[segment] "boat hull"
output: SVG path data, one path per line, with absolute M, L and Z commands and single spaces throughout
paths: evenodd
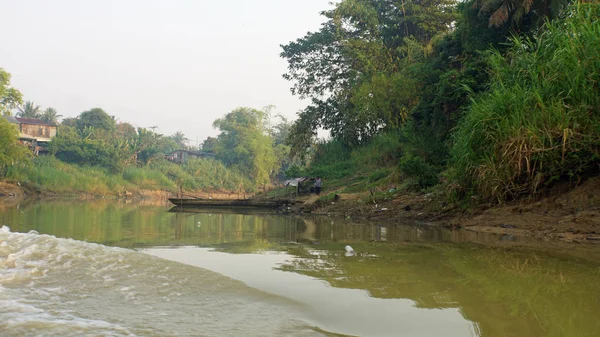
M 263 200 L 241 199 L 200 199 L 182 198 L 184 199 L 176 198 L 169 198 L 170 202 L 178 206 L 188 207 L 238 207 L 273 208 L 278 208 L 290 204 L 289 200 Z

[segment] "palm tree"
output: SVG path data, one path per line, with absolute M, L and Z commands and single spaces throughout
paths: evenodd
M 35 105 L 33 101 L 26 101 L 24 105 L 20 107 L 18 107 L 19 112 L 17 114 L 18 117 L 27 118 L 36 118 L 36 119 L 41 117 L 40 109 L 40 105 Z
M 43 113 L 40 118 L 40 119 L 46 123 L 51 124 L 58 124 L 58 118 L 63 116 L 59 114 L 58 114 L 55 108 L 50 107 L 46 109 L 45 109 Z
M 532 14 L 535 16 L 534 20 L 543 22 L 544 17 L 553 18 L 558 16 L 563 8 L 571 1 L 569 0 L 476 0 L 472 3 L 474 8 L 479 9 L 479 13 L 483 15 L 490 15 L 489 21 L 489 25 L 497 28 L 506 24 L 509 20 L 515 25 L 519 25 L 527 15 Z
M 186 146 L 185 142 L 188 140 L 183 133 L 184 132 L 178 131 L 174 134 L 170 137 L 170 138 L 178 144 L 181 148 L 185 148 Z

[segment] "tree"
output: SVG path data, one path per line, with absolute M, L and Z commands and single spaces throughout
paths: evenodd
M 65 126 L 61 126 L 60 132 L 52 140 L 49 145 L 50 152 L 55 156 L 62 161 L 75 164 L 97 166 L 107 168 L 114 172 L 117 172 L 122 169 L 122 163 L 119 159 L 118 149 L 114 145 L 107 141 L 99 139 L 94 139 L 85 133 L 88 129 L 81 131 L 72 127 Z
M 275 145 L 284 144 L 288 138 L 290 133 L 292 123 L 284 116 L 280 114 L 278 114 L 273 117 L 273 119 L 278 119 L 279 121 L 271 126 L 271 135 L 273 139 Z
M 113 118 L 100 108 L 93 108 L 93 109 L 83 112 L 79 115 L 76 121 L 76 127 L 81 130 L 88 128 L 98 129 L 108 131 L 114 131 L 116 127 L 116 122 Z
M 12 124 L 5 119 L 0 117 L 0 176 L 4 176 L 8 167 L 15 165 L 26 160 L 28 152 L 27 148 L 17 142 L 18 138 L 18 131 L 13 124 Z
M 136 128 L 134 127 L 129 123 L 118 123 L 116 126 L 116 134 L 118 138 L 125 139 L 132 139 L 136 137 L 137 135 Z
M 450 31 L 456 19 L 455 0 L 424 0 L 420 1 L 400 0 L 344 0 L 337 3 L 334 9 L 322 13 L 327 19 L 319 31 L 309 33 L 303 37 L 282 47 L 281 57 L 288 61 L 288 71 L 283 77 L 292 82 L 292 93 L 311 100 L 311 104 L 299 113 L 299 117 L 292 127 L 289 140 L 293 154 L 301 154 L 312 141 L 317 129 L 322 128 L 329 130 L 332 136 L 351 146 L 356 146 L 366 143 L 376 135 L 391 129 L 397 128 L 404 123 L 409 112 L 417 104 L 420 85 L 413 73 L 412 65 L 422 60 L 431 49 L 432 41 L 438 36 Z
M 188 140 L 183 133 L 184 132 L 178 131 L 176 133 L 169 137 L 181 148 L 179 149 L 183 149 L 187 147 L 186 143 Z
M 254 180 L 257 185 L 266 184 L 270 182 L 271 175 L 277 172 L 280 166 L 273 145 L 273 141 L 267 128 L 268 114 L 263 111 L 245 107 L 236 109 L 221 118 L 214 121 L 213 127 L 217 128 L 222 132 L 217 138 L 214 150 L 218 158 L 228 166 L 232 166 L 247 174 Z
M 203 142 L 200 147 L 200 151 L 201 150 L 205 152 L 214 152 L 214 150 L 217 140 L 217 138 L 213 137 L 207 137 Z
M 11 87 L 10 86 L 11 75 L 7 72 L 4 69 L 0 68 L 0 115 L 10 116 L 12 109 L 15 109 L 18 105 L 22 104 L 22 94 L 18 90 Z
M 489 26 L 499 28 L 510 22 L 514 26 L 520 26 L 524 24 L 528 25 L 539 26 L 544 23 L 544 18 L 555 18 L 559 16 L 562 11 L 571 1 L 569 0 L 528 0 L 524 1 L 518 0 L 474 0 L 472 7 L 479 9 L 480 15 L 489 16 Z
M 58 117 L 62 117 L 54 108 L 50 107 L 46 109 L 45 109 L 40 118 L 40 119 L 46 123 L 51 124 L 58 124 Z
M 18 117 L 27 118 L 39 119 L 41 116 L 40 107 L 39 105 L 35 105 L 33 101 L 26 101 L 24 105 L 19 107 L 18 108 L 19 112 L 17 114 Z
M 61 123 L 61 126 L 67 126 L 76 128 L 76 124 L 77 118 L 71 117 L 67 118 L 64 118 Z

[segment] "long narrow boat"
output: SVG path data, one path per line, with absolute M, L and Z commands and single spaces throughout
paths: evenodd
M 194 207 L 245 207 L 268 208 L 278 208 L 290 204 L 289 200 L 280 199 L 272 200 L 235 199 L 211 199 L 189 198 L 169 198 L 169 201 L 174 204 L 179 206 Z

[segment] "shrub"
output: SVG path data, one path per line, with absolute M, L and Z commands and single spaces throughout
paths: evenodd
M 514 38 L 506 56 L 494 51 L 489 54 L 492 82 L 490 90 L 475 98 L 459 125 L 452 150 L 452 164 L 449 174 L 450 179 L 466 190 L 474 190 L 482 196 L 502 200 L 532 193 L 558 179 L 568 179 L 585 174 L 591 170 L 597 171 L 600 160 L 600 64 L 598 56 L 600 49 L 600 5 L 592 3 L 573 5 L 564 20 L 551 22 L 534 39 Z
M 435 185 L 439 182 L 439 177 L 440 169 L 433 165 L 427 163 L 422 157 L 416 156 L 407 156 L 402 158 L 399 165 L 400 170 L 408 177 L 416 179 L 419 186 L 423 188 Z

